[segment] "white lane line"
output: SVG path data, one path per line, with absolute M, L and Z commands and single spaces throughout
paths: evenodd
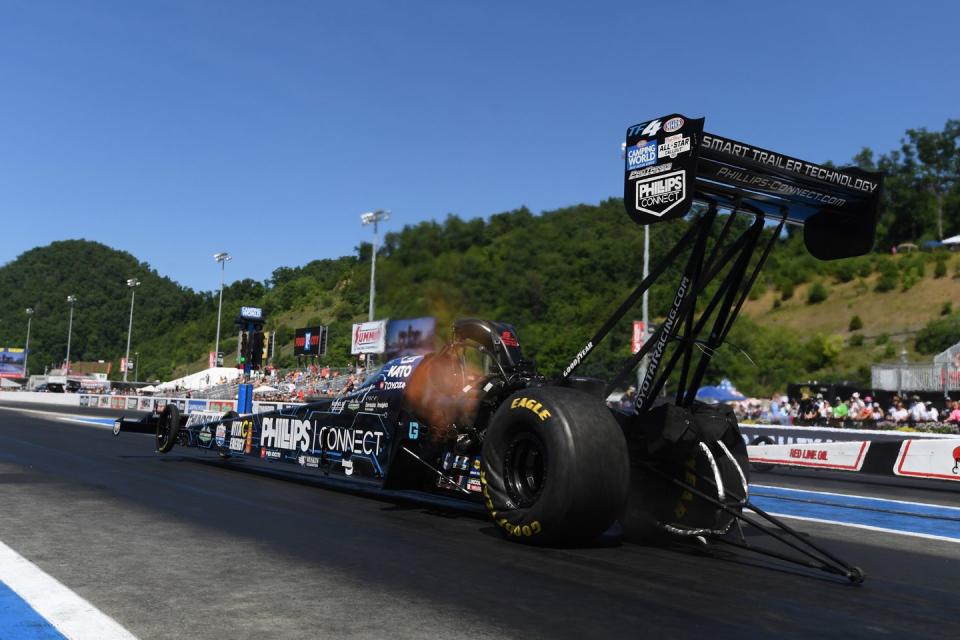
M 6 407 L 0 406 L 1 409 L 18 412 L 37 414 L 44 417 L 57 419 L 58 421 L 75 423 L 102 428 L 113 429 L 112 424 L 108 425 L 92 421 L 97 420 L 111 419 L 111 423 L 114 419 L 106 416 L 86 416 L 82 414 L 72 414 L 14 407 Z
M 781 518 L 792 519 L 847 527 L 874 531 L 892 534 L 908 536 L 950 542 L 960 544 L 960 539 L 932 534 L 885 528 L 862 524 L 845 522 L 802 516 L 770 512 L 767 512 L 771 515 Z
M 9 547 L 0 541 L 0 580 L 16 593 L 40 615 L 53 625 L 65 637 L 72 640 L 136 640 L 135 636 L 98 609 Z

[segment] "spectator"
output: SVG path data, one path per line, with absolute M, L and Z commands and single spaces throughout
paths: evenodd
M 907 424 L 910 418 L 910 413 L 906 408 L 902 400 L 897 399 L 894 407 L 891 411 L 889 417 L 891 421 L 897 424 Z
M 840 397 L 836 397 L 834 403 L 832 410 L 832 420 L 838 426 L 842 426 L 842 424 L 847 418 L 849 414 L 849 407 Z
M 927 421 L 927 412 L 926 407 L 923 402 L 921 402 L 918 396 L 913 396 L 912 400 L 912 404 L 909 411 L 911 415 L 909 419 L 911 424 L 919 424 Z
M 947 421 L 956 424 L 960 424 L 960 401 L 954 401 L 952 407 L 953 405 L 952 411 L 950 411 Z

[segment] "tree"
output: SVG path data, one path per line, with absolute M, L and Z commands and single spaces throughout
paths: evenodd
M 931 194 L 936 223 L 937 238 L 942 240 L 944 236 L 944 208 L 947 195 L 954 191 L 960 171 L 960 150 L 957 143 L 960 138 L 960 120 L 948 120 L 942 132 L 929 132 L 925 128 L 915 129 L 908 129 L 901 148 L 905 162 L 917 168 L 915 176 L 917 187 Z

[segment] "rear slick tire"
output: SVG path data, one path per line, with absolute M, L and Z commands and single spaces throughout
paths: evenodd
M 156 438 L 157 450 L 160 453 L 166 453 L 170 451 L 176 443 L 180 427 L 180 412 L 177 406 L 172 404 L 167 404 L 162 411 L 157 422 Z
M 524 389 L 508 397 L 494 415 L 484 437 L 481 476 L 485 505 L 492 518 L 509 539 L 530 544 L 564 546 L 590 542 L 609 528 L 625 508 L 629 483 L 629 463 L 625 439 L 619 426 L 602 401 L 581 391 L 555 386 Z

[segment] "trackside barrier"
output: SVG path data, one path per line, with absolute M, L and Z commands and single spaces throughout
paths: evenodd
M 237 400 L 177 398 L 161 396 L 123 396 L 99 394 L 71 393 L 9 392 L 0 392 L 0 405 L 9 403 L 84 407 L 143 412 L 158 411 L 168 404 L 175 404 L 184 414 L 196 411 L 209 411 L 223 413 L 237 410 Z M 303 403 L 269 402 L 252 401 L 252 411 L 256 413 L 295 408 Z
M 759 465 L 778 465 L 802 468 L 816 468 L 960 482 L 960 435 L 892 431 L 744 424 L 740 426 L 752 462 Z M 168 404 L 175 404 L 183 413 L 204 412 L 224 413 L 237 410 L 237 401 L 224 400 L 91 394 L 68 394 L 25 392 L 0 392 L 0 403 L 30 403 L 34 404 L 100 408 L 142 412 L 159 411 Z M 303 403 L 253 401 L 251 409 L 255 413 L 293 409 Z
M 750 460 L 762 470 L 768 465 L 856 472 L 890 476 L 908 477 L 960 482 L 960 435 L 806 427 L 782 427 L 770 425 L 741 425 Z

